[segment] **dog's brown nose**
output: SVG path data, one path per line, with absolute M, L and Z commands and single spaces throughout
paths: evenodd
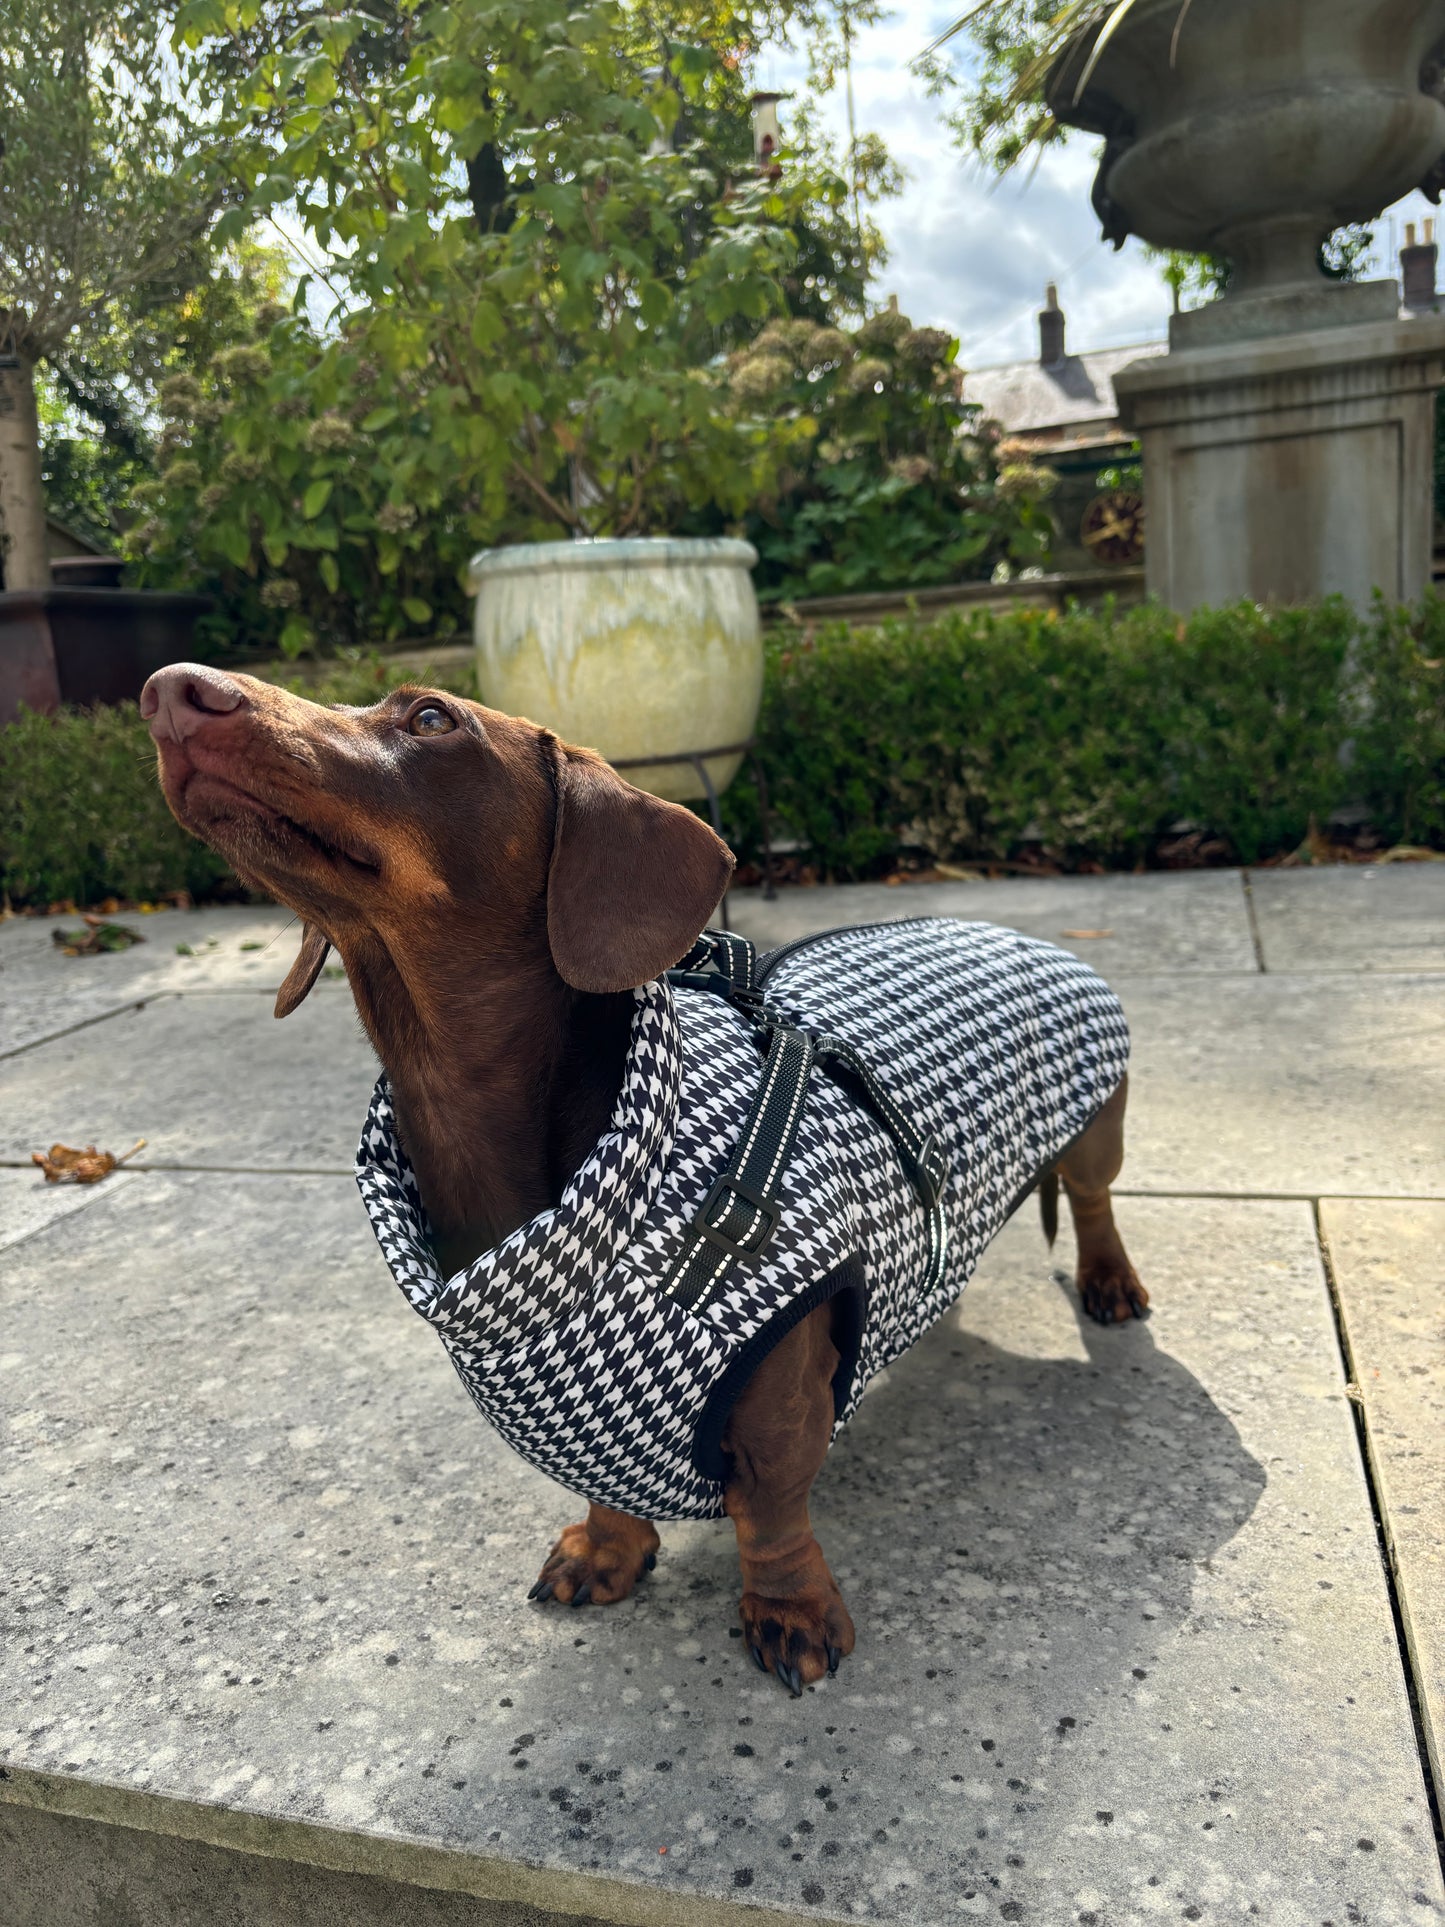
M 140 714 L 149 721 L 151 734 L 158 741 L 166 737 L 178 744 L 216 716 L 228 714 L 248 704 L 245 693 L 236 683 L 217 670 L 193 662 L 168 665 L 150 676 L 140 695 Z

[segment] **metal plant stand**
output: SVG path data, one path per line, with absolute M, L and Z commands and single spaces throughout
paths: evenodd
M 762 852 L 763 899 L 771 902 L 776 896 L 772 872 L 768 791 L 763 769 L 755 754 L 756 738 L 749 738 L 740 743 L 663 755 L 652 755 L 612 761 L 612 766 L 619 771 L 663 765 L 687 764 L 693 768 L 703 786 L 714 831 L 721 838 L 722 833 L 718 794 L 707 767 L 708 759 L 731 755 L 742 755 L 753 779 L 759 803 Z M 720 912 L 723 929 L 729 928 L 726 894 Z

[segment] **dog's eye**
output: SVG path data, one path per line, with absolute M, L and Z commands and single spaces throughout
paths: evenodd
M 457 726 L 451 714 L 439 705 L 427 704 L 415 711 L 407 721 L 408 732 L 417 736 L 436 736 L 453 731 Z

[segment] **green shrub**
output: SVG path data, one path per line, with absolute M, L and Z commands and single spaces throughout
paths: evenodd
M 64 898 L 87 904 L 109 895 L 148 900 L 184 889 L 198 896 L 214 890 L 228 872 L 222 859 L 187 835 L 172 819 L 156 781 L 154 748 L 134 703 L 88 711 L 68 711 L 52 716 L 27 713 L 0 733 L 0 854 L 5 892 L 16 903 L 41 905 Z
M 86 905 L 111 896 L 150 901 L 185 889 L 198 898 L 213 893 L 230 878 L 225 862 L 174 822 L 157 781 L 154 745 L 134 703 L 89 710 L 64 710 L 54 715 L 25 714 L 0 732 L 0 885 L 14 905 L 42 906 L 63 899 Z M 283 685 L 322 703 L 368 704 L 409 677 L 383 658 L 372 656 L 342 662 L 321 682 L 290 681 Z M 446 678 L 461 694 L 475 694 L 470 676 Z
M 1418 610 L 1381 608 L 1363 623 L 1341 602 L 1270 612 L 1250 604 L 1198 613 L 1186 621 L 1152 605 L 1122 614 L 1023 610 L 850 630 L 841 624 L 771 637 L 759 746 L 776 816 L 830 875 L 863 877 L 908 849 L 939 860 L 1010 858 L 1024 842 L 1040 842 L 1068 867 L 1088 861 L 1129 866 L 1146 859 L 1159 834 L 1183 818 L 1221 834 L 1245 863 L 1298 846 L 1310 826 L 1346 804 L 1362 803 L 1387 839 L 1445 840 L 1441 771 L 1445 766 L 1445 606 L 1430 597 Z M 740 780 L 726 799 L 729 832 L 740 852 L 757 852 L 757 816 L 751 785 Z
M 1159 836 L 1182 818 L 1222 836 L 1244 863 L 1290 850 L 1341 806 L 1361 805 L 1386 840 L 1445 845 L 1445 604 L 1432 597 L 1415 609 L 1380 606 L 1363 621 L 1338 602 L 1273 613 L 1246 605 L 1179 618 L 1155 608 L 1100 613 L 1017 611 L 851 631 L 840 625 L 770 636 L 759 748 L 776 815 L 828 874 L 865 877 L 910 850 L 937 860 L 1008 859 L 1024 844 L 1041 843 L 1066 866 L 1147 862 Z M 155 781 L 153 748 L 134 706 L 23 719 L 0 733 L 0 873 L 12 901 L 30 904 L 213 891 L 227 876 L 219 860 L 173 824 Z M 319 702 L 371 703 L 405 674 L 375 655 L 343 662 L 323 681 L 288 684 Z M 727 834 L 742 855 L 757 853 L 754 787 L 743 776 L 724 799 Z M 450 685 L 474 693 L 466 673 Z
M 758 491 L 739 527 L 759 550 L 756 585 L 763 602 L 990 577 L 1000 563 L 1013 570 L 1045 561 L 1053 535 L 1045 500 L 1056 481 L 963 400 L 963 377 L 956 365 L 958 343 L 943 330 L 915 327 L 895 307 L 876 314 L 851 331 L 797 319 L 775 320 L 727 363 L 733 406 L 744 413 L 761 409 L 776 423 L 792 425 L 789 453 L 768 487 Z

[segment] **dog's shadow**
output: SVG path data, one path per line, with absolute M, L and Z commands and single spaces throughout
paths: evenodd
M 859 1653 L 921 1649 L 944 1677 L 956 1663 L 1000 1681 L 1013 1677 L 1030 1642 L 1050 1655 L 1056 1677 L 1077 1656 L 1109 1650 L 1111 1672 L 1157 1649 L 1161 1633 L 1189 1618 L 1194 1576 L 1245 1526 L 1265 1487 L 1265 1472 L 1197 1378 L 1156 1344 L 1147 1321 L 1104 1329 L 1087 1320 L 1066 1277 L 1054 1274 L 1074 1307 L 1086 1357 L 1029 1357 L 968 1331 L 956 1310 L 883 1375 L 830 1455 L 814 1493 L 814 1525 L 866 1640 Z

